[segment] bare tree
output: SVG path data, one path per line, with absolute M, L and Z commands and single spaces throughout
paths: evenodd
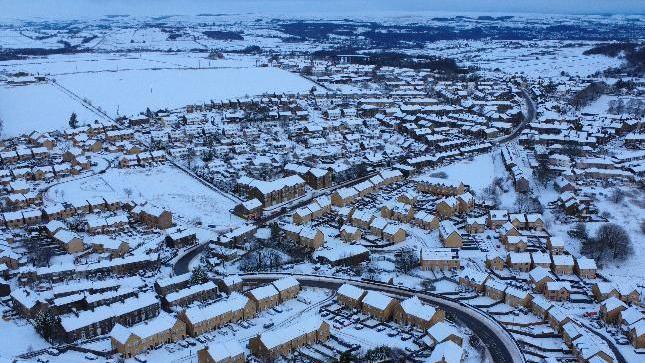
M 623 261 L 633 253 L 630 237 L 623 227 L 612 223 L 608 223 L 602 225 L 598 230 L 594 238 L 590 238 L 583 242 L 581 252 L 586 255 L 594 258 L 599 261 L 608 260 L 619 261 Z

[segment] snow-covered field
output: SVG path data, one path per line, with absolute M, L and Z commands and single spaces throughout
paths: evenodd
M 65 56 L 56 56 L 26 63 L 10 62 L 0 62 L 0 71 L 11 72 L 25 71 L 35 74 L 45 74 L 81 98 L 100 108 L 112 117 L 137 114 L 149 107 L 153 109 L 182 107 L 187 104 L 217 101 L 266 93 L 306 92 L 313 86 L 311 82 L 295 74 L 280 69 L 255 67 L 255 58 L 234 56 L 228 59 L 212 61 L 204 58 L 204 54 L 162 54 L 152 53 L 144 56 L 90 55 L 82 57 L 78 60 Z M 80 100 L 72 98 L 53 84 L 36 84 L 19 87 L 0 86 L 0 117 L 5 121 L 5 136 L 15 136 L 35 130 L 52 130 L 66 127 L 71 113 L 76 112 L 81 123 L 101 118 L 81 104 Z
M 106 173 L 83 179 L 59 185 L 49 190 L 46 200 L 50 202 L 58 202 L 102 196 L 111 196 L 123 199 L 128 199 L 127 191 L 131 191 L 130 198 L 147 200 L 158 206 L 172 211 L 174 220 L 190 223 L 199 220 L 205 225 L 214 225 L 218 227 L 231 227 L 240 225 L 243 221 L 229 212 L 234 206 L 234 202 L 201 184 L 186 174 L 171 166 L 167 165 L 162 167 L 141 169 L 109 169 Z
M 80 96 L 89 100 L 96 106 L 101 108 L 111 116 L 136 114 L 143 111 L 148 107 L 155 109 L 180 107 L 190 103 L 200 103 L 267 93 L 306 92 L 312 87 L 312 83 L 295 74 L 275 68 L 251 68 L 192 69 L 131 70 L 114 72 L 71 74 L 56 77 L 57 81 Z
M 32 325 L 23 319 L 19 319 L 12 321 L 7 321 L 0 319 L 0 350 L 0 362 L 10 362 L 12 358 L 19 354 L 25 353 L 30 350 L 36 350 L 48 347 L 49 345 L 41 336 L 36 333 Z
M 79 120 L 95 120 L 97 116 L 70 97 L 62 92 L 53 85 L 41 83 L 33 85 L 17 87 L 8 87 L 0 85 L 0 117 L 4 122 L 4 129 L 3 136 L 8 137 L 16 136 L 36 130 L 41 131 L 46 131 L 68 127 L 68 120 L 73 111 L 78 115 Z

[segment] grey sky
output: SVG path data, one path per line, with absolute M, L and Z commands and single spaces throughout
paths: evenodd
M 645 0 L 226 0 L 91 0 L 0 0 L 0 17 L 12 17 L 29 18 L 33 17 L 60 18 L 88 17 L 110 14 L 124 14 L 150 16 L 173 14 L 188 15 L 202 13 L 254 13 L 260 15 L 329 16 L 365 16 L 409 15 L 441 12 L 454 13 L 471 12 L 504 13 L 588 14 L 645 14 Z

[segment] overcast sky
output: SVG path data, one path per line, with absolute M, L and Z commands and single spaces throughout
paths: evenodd
M 507 13 L 584 14 L 645 14 L 645 0 L 186 0 L 182 1 L 178 0 L 0 0 L 0 17 L 33 18 L 31 17 L 62 18 L 95 17 L 110 14 L 122 14 L 152 16 L 175 14 L 188 15 L 203 13 L 254 13 L 259 15 L 328 16 L 388 16 L 409 15 L 439 12 L 457 13 L 468 12 Z

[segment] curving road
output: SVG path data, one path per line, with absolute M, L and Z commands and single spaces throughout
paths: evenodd
M 304 286 L 332 289 L 336 289 L 344 283 L 348 283 L 364 289 L 378 291 L 392 295 L 402 299 L 415 295 L 421 300 L 436 306 L 451 314 L 476 334 L 487 347 L 495 363 L 525 363 L 525 357 L 516 342 L 508 331 L 491 317 L 479 310 L 462 302 L 436 294 L 411 289 L 403 287 L 389 285 L 373 281 L 357 280 L 327 276 L 320 276 L 305 274 L 275 273 L 253 273 L 240 275 L 246 283 L 264 283 L 287 276 L 293 276 Z
M 521 91 L 527 106 L 527 111 L 523 119 L 518 127 L 510 134 L 502 137 L 496 140 L 496 144 L 501 144 L 506 143 L 512 141 L 518 137 L 521 133 L 528 125 L 530 123 L 534 121 L 536 116 L 536 109 L 535 102 L 531 98 L 528 92 L 524 88 Z

